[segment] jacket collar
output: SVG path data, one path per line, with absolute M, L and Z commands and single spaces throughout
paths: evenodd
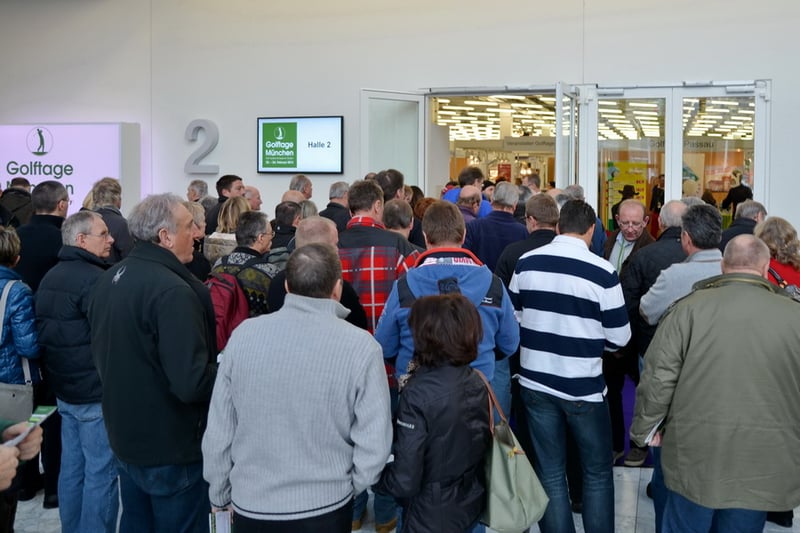
M 347 225 L 347 229 L 357 226 L 369 227 L 373 227 L 381 229 L 385 229 L 385 226 L 380 222 L 370 217 L 366 216 L 355 216 L 350 219 Z
M 200 283 L 194 276 L 178 259 L 172 252 L 153 243 L 142 241 L 137 241 L 129 256 L 156 263 L 161 264 L 175 273 L 191 285 L 195 283 Z M 124 264 L 124 261 L 116 264 Z
M 58 257 L 59 261 L 83 261 L 100 267 L 106 269 L 110 266 L 101 258 L 77 246 L 65 245 L 58 251 Z
M 340 303 L 330 298 L 315 298 L 303 296 L 295 294 L 287 293 L 283 309 L 290 309 L 298 310 L 304 313 L 317 314 L 332 314 L 339 318 L 346 318 L 351 312 Z
M 54 215 L 38 214 L 32 214 L 29 224 L 43 225 L 47 225 L 54 226 L 60 229 L 64 221 L 64 218 L 59 216 Z
M 760 287 L 774 293 L 778 293 L 779 289 L 767 280 L 762 277 L 753 274 L 741 273 L 732 273 L 728 274 L 723 274 L 699 281 L 693 285 L 693 289 L 697 290 L 717 288 L 729 285 L 744 284 L 752 285 Z
M 657 239 L 658 241 L 665 240 L 663 241 L 670 240 L 680 240 L 680 235 L 683 230 L 679 227 L 672 226 L 665 229 L 662 233 Z
M 720 250 L 716 248 L 712 248 L 714 249 L 700 250 L 689 256 L 684 262 L 713 262 L 722 260 L 722 254 Z
M 415 264 L 415 267 L 423 265 L 428 260 L 442 258 L 461 258 L 472 261 L 477 266 L 481 266 L 484 264 L 470 251 L 463 248 L 433 248 L 428 250 L 427 250 L 419 255 Z

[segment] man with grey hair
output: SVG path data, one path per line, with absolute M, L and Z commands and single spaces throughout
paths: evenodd
M 306 176 L 302 174 L 297 174 L 290 179 L 289 190 L 297 191 L 301 192 L 306 200 L 311 199 L 313 192 L 313 185 L 311 180 Z
M 270 312 L 267 296 L 273 279 L 281 270 L 281 266 L 272 262 L 266 254 L 270 249 L 274 233 L 270 225 L 266 214 L 258 211 L 248 211 L 240 215 L 235 234 L 237 246 L 231 253 L 220 258 L 213 267 L 212 273 L 226 273 L 235 277 L 246 295 L 250 311 L 250 317 L 256 316 Z
M 630 257 L 625 267 L 620 274 L 620 280 L 632 330 L 632 338 L 626 348 L 634 362 L 638 362 L 640 356 L 645 353 L 656 330 L 656 326 L 648 324 L 639 313 L 639 306 L 642 296 L 648 292 L 662 271 L 671 265 L 686 260 L 686 253 L 681 246 L 681 218 L 688 208 L 684 202 L 677 200 L 671 200 L 662 206 L 658 220 L 660 233 L 656 242 L 642 248 Z M 624 462 L 626 466 L 640 467 L 646 459 L 647 448 L 637 448 L 632 443 Z
M 318 216 L 311 216 L 300 221 L 295 235 L 295 240 L 297 248 L 314 243 L 328 244 L 334 247 L 338 246 L 339 234 L 333 222 L 329 219 Z M 350 311 L 345 320 L 358 327 L 367 330 L 366 312 L 360 302 L 358 294 L 353 287 L 347 280 L 343 280 L 342 293 L 340 303 Z M 275 275 L 269 289 L 268 298 L 270 312 L 275 312 L 283 306 L 287 292 L 285 287 L 286 275 L 286 269 Z
M 109 443 L 101 407 L 102 385 L 92 357 L 90 324 L 87 314 L 90 293 L 97 280 L 108 266 L 103 259 L 109 257 L 114 240 L 101 216 L 91 211 L 81 211 L 67 218 L 62 226 L 63 245 L 59 252 L 59 263 L 45 275 L 36 294 L 35 305 L 44 375 L 56 397 L 61 420 L 61 437 L 63 444 L 58 488 L 61 525 L 64 532 L 96 531 L 101 532 L 115 532 L 118 506 L 117 468 Z
M 390 454 L 392 436 L 389 397 L 379 345 L 370 334 L 341 320 L 348 312 L 339 302 L 342 289 L 342 271 L 335 247 L 327 244 L 310 244 L 298 247 L 289 258 L 286 270 L 287 301 L 279 311 L 243 322 L 233 333 L 221 362 L 219 378 L 214 388 L 208 428 L 203 439 L 204 475 L 210 485 L 210 500 L 215 509 L 226 507 L 234 509 L 236 527 L 251 531 L 319 531 L 343 533 L 351 532 L 353 497 L 376 483 Z M 269 349 L 265 348 L 264 339 L 269 339 Z
M 244 198 L 247 200 L 251 210 L 256 211 L 260 211 L 262 203 L 260 192 L 256 187 L 252 186 L 245 186 Z
M 187 187 L 187 191 L 186 196 L 188 201 L 196 202 L 200 202 L 204 197 L 208 196 L 208 186 L 206 182 L 202 180 L 197 179 L 190 182 L 189 186 Z
M 127 256 L 133 246 L 133 240 L 129 231 L 127 222 L 120 211 L 122 190 L 120 182 L 114 178 L 106 177 L 95 183 L 92 189 L 92 196 L 95 209 L 103 218 L 114 241 L 111 253 L 106 260 L 110 264 L 114 264 Z
M 170 194 L 149 195 L 132 209 L 128 224 L 136 243 L 129 255 L 100 276 L 91 295 L 88 312 L 91 329 L 92 352 L 103 386 L 102 406 L 110 444 L 117 460 L 122 511 L 120 532 L 157 531 L 194 532 L 207 528 L 208 488 L 202 477 L 201 439 L 206 423 L 209 402 L 216 373 L 214 312 L 208 290 L 184 267 L 193 257 L 193 218 L 177 196 Z
M 759 202 L 751 200 L 746 200 L 738 205 L 731 225 L 723 232 L 719 247 L 721 251 L 724 251 L 725 247 L 730 240 L 739 235 L 746 234 L 753 234 L 756 225 L 764 220 L 767 215 L 767 211 L 763 204 Z
M 351 216 L 348 204 L 349 184 L 343 181 L 339 181 L 332 184 L 329 190 L 329 202 L 326 207 L 318 215 L 329 219 L 334 222 L 339 233 L 343 232 L 346 228 Z
M 496 185 L 492 203 L 492 211 L 487 216 L 473 221 L 466 225 L 466 239 L 463 246 L 471 251 L 485 264 L 493 271 L 502 252 L 508 244 L 527 238 L 528 234 L 525 226 L 516 221 L 513 215 L 519 198 L 519 191 L 517 187 L 509 182 L 501 182 Z
M 630 436 L 640 445 L 660 446 L 667 491 L 662 527 L 664 531 L 694 532 L 715 530 L 722 531 L 763 531 L 767 511 L 789 510 L 800 504 L 800 465 L 794 458 L 795 450 L 785 443 L 800 441 L 800 393 L 796 384 L 800 381 L 800 305 L 780 293 L 767 279 L 769 248 L 752 235 L 739 235 L 727 245 L 722 262 L 722 274 L 696 283 L 693 293 L 680 300 L 663 316 L 646 356 Z

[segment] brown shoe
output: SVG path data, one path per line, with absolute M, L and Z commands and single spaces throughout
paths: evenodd
M 363 521 L 366 515 L 366 508 L 365 508 L 361 515 L 357 518 L 353 519 L 351 527 L 351 531 L 357 531 L 361 529 L 363 524 Z
M 397 517 L 396 517 L 386 523 L 380 524 L 376 524 L 375 529 L 375 533 L 389 533 L 394 530 L 397 523 Z

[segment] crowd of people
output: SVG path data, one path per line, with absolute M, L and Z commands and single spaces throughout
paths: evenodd
M 210 514 L 229 513 L 237 532 L 347 532 L 361 529 L 371 512 L 377 532 L 481 533 L 485 495 L 484 458 L 491 443 L 488 385 L 507 414 L 550 500 L 538 527 L 544 533 L 574 532 L 573 512 L 581 515 L 585 532 L 615 531 L 613 465 L 641 466 L 652 455 L 656 532 L 761 531 L 767 519 L 791 524 L 791 510 L 800 503 L 800 471 L 792 451 L 800 436 L 800 305 L 800 243 L 793 225 L 737 191 L 733 224 L 724 231 L 720 211 L 698 199 L 655 199 L 649 207 L 629 193 L 613 209 L 613 228 L 608 231 L 578 185 L 543 191 L 537 174 L 521 185 L 486 180 L 479 168 L 467 167 L 438 199 L 405 184 L 402 172 L 390 169 L 330 185 L 328 205 L 316 209 L 311 178 L 297 174 L 268 217 L 259 190 L 232 173 L 217 179 L 215 200 L 202 179 L 189 183 L 185 200 L 170 193 L 147 196 L 123 217 L 121 184 L 111 177 L 98 180 L 78 213 L 67 216 L 70 198 L 60 182 L 14 180 L 0 199 L 0 290 L 10 284 L 0 343 L 0 383 L 33 385 L 36 405 L 58 405 L 58 412 L 14 446 L 0 446 L 0 531 L 13 531 L 16 506 L 44 487 L 44 507 L 58 507 L 63 532 L 207 532 Z M 629 432 L 622 413 L 625 379 L 636 383 L 635 411 Z M 9 419 L 0 425 L 4 443 L 26 430 L 26 423 Z M 654 238 L 647 229 L 656 208 L 658 230 Z

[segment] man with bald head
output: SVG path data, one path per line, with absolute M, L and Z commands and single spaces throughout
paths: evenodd
M 643 203 L 633 198 L 621 202 L 615 218 L 619 228 L 612 233 L 604 245 L 604 256 L 615 268 L 620 277 L 625 272 L 628 261 L 633 259 L 639 252 L 655 241 L 646 229 L 649 218 L 646 214 L 646 209 Z M 614 462 L 624 455 L 626 438 L 623 409 L 622 393 L 625 382 L 625 377 L 629 376 L 633 383 L 638 383 L 638 355 L 635 350 L 635 345 L 630 342 L 615 353 L 606 352 L 603 356 L 603 372 L 608 388 L 608 400 L 611 417 L 614 458 Z M 635 455 L 632 466 L 641 466 L 646 458 L 646 450 Z
M 260 192 L 256 187 L 250 186 L 246 186 L 245 189 L 244 196 L 248 203 L 252 211 L 259 211 L 262 204 Z
M 320 216 L 312 216 L 304 219 L 299 222 L 295 236 L 296 246 L 298 248 L 307 244 L 328 244 L 334 247 L 338 246 L 339 235 L 336 225 L 330 219 Z M 342 293 L 340 303 L 351 312 L 345 319 L 350 323 L 362 329 L 367 329 L 367 318 L 363 307 L 355 290 L 349 282 L 343 280 Z M 276 311 L 282 307 L 287 293 L 285 285 L 287 271 L 283 270 L 274 277 L 273 282 L 269 287 L 268 300 L 270 312 Z
M 765 244 L 749 234 L 735 237 L 726 248 L 722 261 L 722 274 L 696 283 L 692 293 L 675 304 L 663 317 L 645 359 L 645 367 L 639 387 L 630 437 L 640 445 L 662 446 L 661 462 L 668 491 L 662 525 L 663 532 L 709 532 L 714 522 L 717 531 L 763 531 L 767 512 L 793 508 L 800 504 L 800 464 L 795 459 L 795 448 L 786 444 L 800 442 L 800 392 L 796 384 L 800 379 L 800 305 L 780 293 L 766 280 L 770 254 Z
M 616 223 L 619 228 L 611 234 L 605 244 L 604 256 L 616 269 L 620 274 L 626 260 L 639 249 L 655 241 L 646 229 L 649 218 L 646 214 L 646 208 L 640 200 L 629 199 L 621 202 L 618 213 L 614 216 Z
M 481 191 L 478 187 L 471 185 L 467 185 L 462 187 L 458 195 L 457 207 L 458 207 L 464 218 L 464 222 L 467 223 L 475 220 L 482 201 L 482 196 Z

